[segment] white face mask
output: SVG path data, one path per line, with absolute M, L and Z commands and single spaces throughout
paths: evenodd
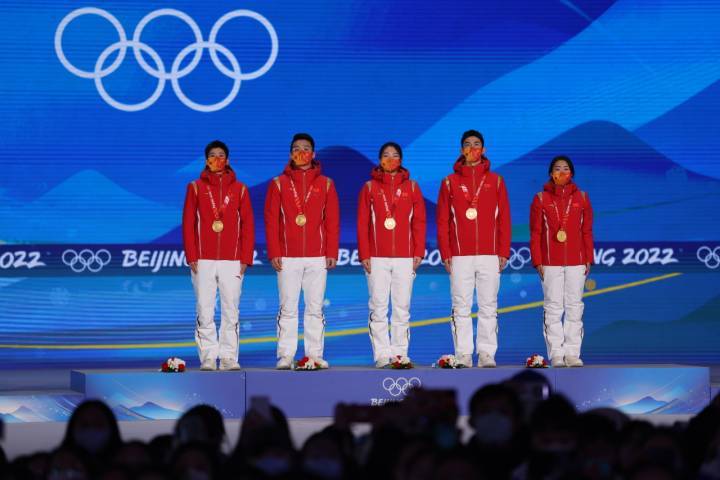
M 313 475 L 326 479 L 330 479 L 341 478 L 343 471 L 343 467 L 341 461 L 335 458 L 325 457 L 312 457 L 304 460 L 303 465 L 303 470 Z
M 507 415 L 497 412 L 489 412 L 473 417 L 471 423 L 474 429 L 477 440 L 481 443 L 487 445 L 493 445 L 498 446 L 507 444 L 512 439 L 512 421 Z

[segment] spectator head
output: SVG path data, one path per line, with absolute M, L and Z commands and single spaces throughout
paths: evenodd
M 499 384 L 490 384 L 482 387 L 475 392 L 471 398 L 469 408 L 469 423 L 475 434 L 475 438 L 480 444 L 498 446 L 508 445 L 523 423 L 523 408 L 517 393 L 507 385 Z
M 73 413 L 67 425 L 65 436 L 61 446 L 77 448 L 89 454 L 97 456 L 104 456 L 112 452 L 121 444 L 121 440 L 117 421 L 111 409 L 104 403 L 98 400 L 87 400 L 80 404 Z
M 226 439 L 223 417 L 217 409 L 209 405 L 198 405 L 185 412 L 175 425 L 174 434 L 174 442 L 176 446 L 183 445 L 187 443 L 205 443 L 220 451 L 224 440 Z

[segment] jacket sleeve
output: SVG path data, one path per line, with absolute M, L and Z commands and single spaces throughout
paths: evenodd
M 426 228 L 427 230 L 426 208 L 423 196 L 417 183 L 415 182 L 413 196 L 413 215 L 411 229 L 412 227 L 413 241 L 413 256 L 416 257 L 424 258 L 426 247 Z
M 585 258 L 589 259 L 589 263 L 594 263 L 594 250 L 593 227 L 593 211 L 589 197 L 585 191 L 584 194 L 583 218 L 582 227 L 582 236 L 584 252 L 586 256 Z
M 279 187 L 273 179 L 269 185 L 265 201 L 264 214 L 266 234 L 266 239 L 268 258 L 272 260 L 274 258 L 281 257 L 280 230 L 280 220 L 281 199 Z
M 242 185 L 239 212 L 242 229 L 240 241 L 240 259 L 241 263 L 249 266 L 253 266 L 255 242 L 254 217 L 250 199 L 249 191 L 245 185 Z
M 532 265 L 535 267 L 542 264 L 542 250 L 541 243 L 543 219 L 543 210 L 542 203 L 538 195 L 534 195 L 532 203 L 531 202 L 529 223 L 530 233 L 530 246 Z
M 498 255 L 502 257 L 509 258 L 510 256 L 511 240 L 511 221 L 510 208 L 506 184 L 503 178 L 499 176 L 498 207 L 497 227 L 498 241 Z
M 333 181 L 329 179 L 329 184 L 327 192 L 325 218 L 324 220 L 327 237 L 326 258 L 338 258 L 339 248 L 340 225 L 339 216 L 339 201 L 337 192 Z
M 194 187 L 191 182 L 187 187 L 183 211 L 182 226 L 184 249 L 187 262 L 190 263 L 198 261 L 199 255 L 197 224 L 197 195 Z
M 368 192 L 368 185 L 364 183 L 360 192 L 358 201 L 357 218 L 357 238 L 358 252 L 360 260 L 365 260 L 371 258 L 370 235 L 370 198 Z
M 445 179 L 442 179 L 438 197 L 436 215 L 438 248 L 439 248 L 442 260 L 444 261 L 451 258 L 450 239 L 450 227 L 451 203 L 450 193 L 446 184 Z

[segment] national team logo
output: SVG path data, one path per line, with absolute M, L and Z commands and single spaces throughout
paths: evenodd
M 143 110 L 154 104 L 163 93 L 166 82 L 170 81 L 177 98 L 187 107 L 200 112 L 213 112 L 223 109 L 231 103 L 237 95 L 242 81 L 256 79 L 268 72 L 275 62 L 279 47 L 278 36 L 272 24 L 262 14 L 249 10 L 235 10 L 227 13 L 217 20 L 211 29 L 208 40 L 204 40 L 198 25 L 190 16 L 179 10 L 166 8 L 153 11 L 142 18 L 135 28 L 130 41 L 123 27 L 115 16 L 103 9 L 91 7 L 84 7 L 72 11 L 62 19 L 57 28 L 54 41 L 55 50 L 59 60 L 68 71 L 81 78 L 92 79 L 101 98 L 109 105 L 117 109 L 130 112 Z M 70 23 L 75 19 L 85 15 L 97 15 L 107 20 L 117 32 L 119 40 L 106 47 L 98 57 L 92 71 L 79 69 L 68 60 L 63 45 L 63 34 Z M 271 41 L 271 51 L 265 63 L 259 68 L 250 72 L 242 72 L 238 59 L 230 50 L 216 41 L 221 29 L 229 20 L 246 17 L 257 21 L 266 29 Z M 149 75 L 157 79 L 157 85 L 153 93 L 144 101 L 133 104 L 119 102 L 108 93 L 103 84 L 103 79 L 115 72 L 121 65 L 126 56 L 128 48 L 131 48 L 135 58 L 141 68 Z M 180 79 L 190 74 L 198 66 L 205 48 L 209 51 L 211 62 L 222 74 L 233 80 L 231 90 L 225 98 L 215 104 L 200 104 L 187 97 L 180 85 Z M 175 17 L 188 25 L 194 36 L 194 42 L 188 45 L 179 52 L 168 69 L 155 49 L 141 40 L 142 31 L 152 20 L 164 16 Z M 114 52 L 118 52 L 117 57 L 107 66 L 106 61 Z M 222 55 L 230 65 L 230 69 L 220 61 L 218 54 Z M 192 54 L 189 64 L 181 68 L 184 60 Z M 148 55 L 154 65 L 149 64 L 140 52 Z

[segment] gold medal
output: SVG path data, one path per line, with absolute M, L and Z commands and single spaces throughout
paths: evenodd
M 218 233 L 222 232 L 224 228 L 224 223 L 220 220 L 214 220 L 212 224 L 212 230 L 217 233 Z
M 305 215 L 303 214 L 298 214 L 296 217 L 295 221 L 296 225 L 302 227 L 307 223 L 307 219 Z
M 397 224 L 395 219 L 391 217 L 389 217 L 385 219 L 384 223 L 384 227 L 389 230 L 391 230 L 395 229 Z
M 472 207 L 471 207 L 466 210 L 465 215 L 467 219 L 472 220 L 476 219 L 478 215 L 477 209 Z
M 556 235 L 556 238 L 559 242 L 564 243 L 567 239 L 567 235 L 565 231 L 561 229 L 560 231 L 559 229 Z

